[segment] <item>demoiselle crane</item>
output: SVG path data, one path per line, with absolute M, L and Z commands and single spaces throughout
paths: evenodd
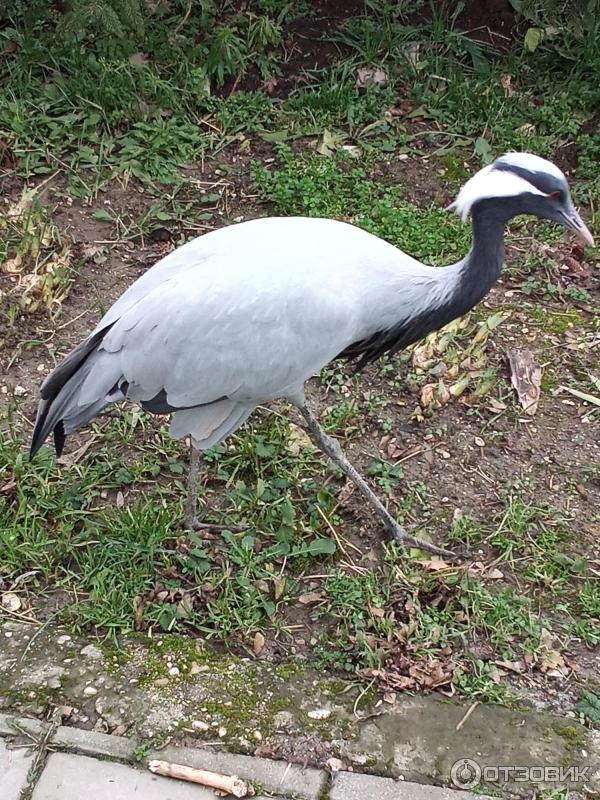
M 560 223 L 573 230 L 584 243 L 593 245 L 593 237 L 574 208 L 564 174 L 552 163 L 529 153 L 508 153 L 476 173 L 462 188 L 451 208 L 463 218 L 472 217 L 473 245 L 465 259 L 444 268 L 429 267 L 375 236 L 344 222 L 317 218 L 261 218 L 222 228 L 197 238 L 173 251 L 138 279 L 112 306 L 90 334 L 44 380 L 31 446 L 32 457 L 52 431 L 57 454 L 61 455 L 66 435 L 81 428 L 112 403 L 127 399 L 138 403 L 151 414 L 172 414 L 171 436 L 192 438 L 185 524 L 194 528 L 200 452 L 218 444 L 242 425 L 259 404 L 284 397 L 298 408 L 316 445 L 341 468 L 375 510 L 400 545 L 413 544 L 432 552 L 447 552 L 406 533 L 341 450 L 338 441 L 325 433 L 305 398 L 304 383 L 335 358 L 355 360 L 359 368 L 387 353 L 397 352 L 466 313 L 484 297 L 499 278 L 503 264 L 505 227 L 511 218 L 525 213 Z

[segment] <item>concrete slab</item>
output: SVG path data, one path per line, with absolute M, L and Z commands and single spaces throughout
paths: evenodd
M 80 800 L 91 795 L 95 800 L 132 800 L 135 796 L 147 800 L 215 800 L 216 795 L 212 790 L 193 784 L 156 776 L 147 771 L 114 762 L 100 761 L 89 757 L 62 753 L 53 753 L 49 758 L 45 768 L 33 792 L 32 800 Z M 18 800 L 15 794 L 10 800 Z M 3 792 L 2 800 L 7 800 Z
M 19 800 L 20 794 L 27 784 L 27 776 L 29 768 L 33 760 L 33 755 L 27 754 L 26 749 L 20 749 L 10 750 L 2 740 L 0 740 L 0 784 L 2 800 Z
M 227 774 L 235 774 L 244 779 L 257 781 L 267 792 L 278 795 L 291 794 L 300 800 L 318 800 L 321 796 L 327 781 L 326 772 L 312 768 L 304 768 L 286 762 L 222 752 L 216 752 L 205 749 L 169 746 L 147 756 L 148 760 L 161 759 L 201 769 L 210 770 Z
M 330 794 L 330 800 L 386 800 L 479 800 L 471 793 L 463 792 L 450 789 L 423 785 L 414 783 L 345 772 L 340 772 L 335 776 Z

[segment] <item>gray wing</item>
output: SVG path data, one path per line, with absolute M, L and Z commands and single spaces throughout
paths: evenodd
M 340 350 L 339 342 L 348 341 L 343 331 L 347 308 L 333 297 L 325 313 L 308 290 L 285 291 L 275 283 L 268 289 L 257 290 L 255 285 L 241 284 L 232 289 L 230 280 L 219 280 L 219 269 L 213 265 L 214 280 L 200 280 L 197 273 L 188 273 L 150 292 L 119 318 L 106 333 L 95 355 L 95 364 L 81 387 L 79 401 L 81 405 L 92 403 L 127 383 L 126 396 L 134 401 L 150 401 L 161 393 L 173 409 L 210 403 L 225 397 L 241 401 L 259 402 L 284 393 L 289 387 L 300 385 Z

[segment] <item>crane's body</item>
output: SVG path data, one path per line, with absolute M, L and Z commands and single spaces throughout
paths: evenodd
M 338 355 L 358 360 L 359 366 L 410 344 L 468 311 L 487 293 L 500 275 L 504 254 L 503 239 L 506 222 L 518 213 L 531 213 L 565 222 L 590 242 L 592 238 L 571 205 L 565 178 L 555 166 L 534 156 L 513 154 L 482 170 L 464 186 L 455 203 L 457 213 L 473 216 L 474 242 L 470 253 L 458 263 L 441 268 L 425 265 L 377 237 L 342 221 L 307 218 L 264 218 L 229 226 L 197 238 L 168 255 L 135 282 L 108 311 L 91 334 L 45 380 L 32 443 L 33 454 L 53 430 L 59 454 L 66 434 L 81 428 L 109 404 L 124 399 L 135 401 L 151 413 L 172 414 L 171 435 L 179 438 L 190 434 L 195 449 L 210 448 L 237 429 L 261 402 L 284 397 L 302 409 L 316 441 L 336 461 L 337 451 L 305 406 L 304 382 Z
M 141 388 L 138 399 L 148 400 L 164 388 L 169 404 L 175 407 L 210 403 L 224 396 L 240 402 L 260 402 L 277 397 L 299 398 L 305 381 L 352 343 L 368 337 L 377 329 L 391 327 L 400 318 L 409 319 L 416 306 L 442 302 L 445 285 L 440 286 L 438 269 L 423 265 L 382 240 L 354 226 L 332 220 L 304 218 L 262 218 L 230 226 L 199 237 L 170 254 L 132 285 L 102 320 L 96 330 L 115 322 L 100 347 L 106 352 L 102 383 L 108 390 L 121 376 Z M 94 399 L 95 390 L 88 392 L 83 387 L 83 400 Z

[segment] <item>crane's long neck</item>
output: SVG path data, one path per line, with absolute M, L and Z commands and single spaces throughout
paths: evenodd
M 456 270 L 456 283 L 452 294 L 448 299 L 449 306 L 455 305 L 457 312 L 453 318 L 464 314 L 483 298 L 499 279 L 504 259 L 504 235 L 507 219 L 501 208 L 492 201 L 484 201 L 475 205 L 472 213 L 473 235 L 473 244 L 469 253 L 463 261 L 451 268 Z
M 473 245 L 469 253 L 462 261 L 445 268 L 429 268 L 427 287 L 412 314 L 405 315 L 392 326 L 383 328 L 349 346 L 339 355 L 352 359 L 358 359 L 357 368 L 362 368 L 365 364 L 378 358 L 385 353 L 394 353 L 422 339 L 429 333 L 440 328 L 466 313 L 486 295 L 499 278 L 504 258 L 504 232 L 509 216 L 504 213 L 502 207 L 492 200 L 485 200 L 476 204 L 473 209 Z M 406 287 L 401 279 L 398 290 L 399 294 L 405 294 Z M 391 311 L 394 306 L 394 293 L 388 297 Z

